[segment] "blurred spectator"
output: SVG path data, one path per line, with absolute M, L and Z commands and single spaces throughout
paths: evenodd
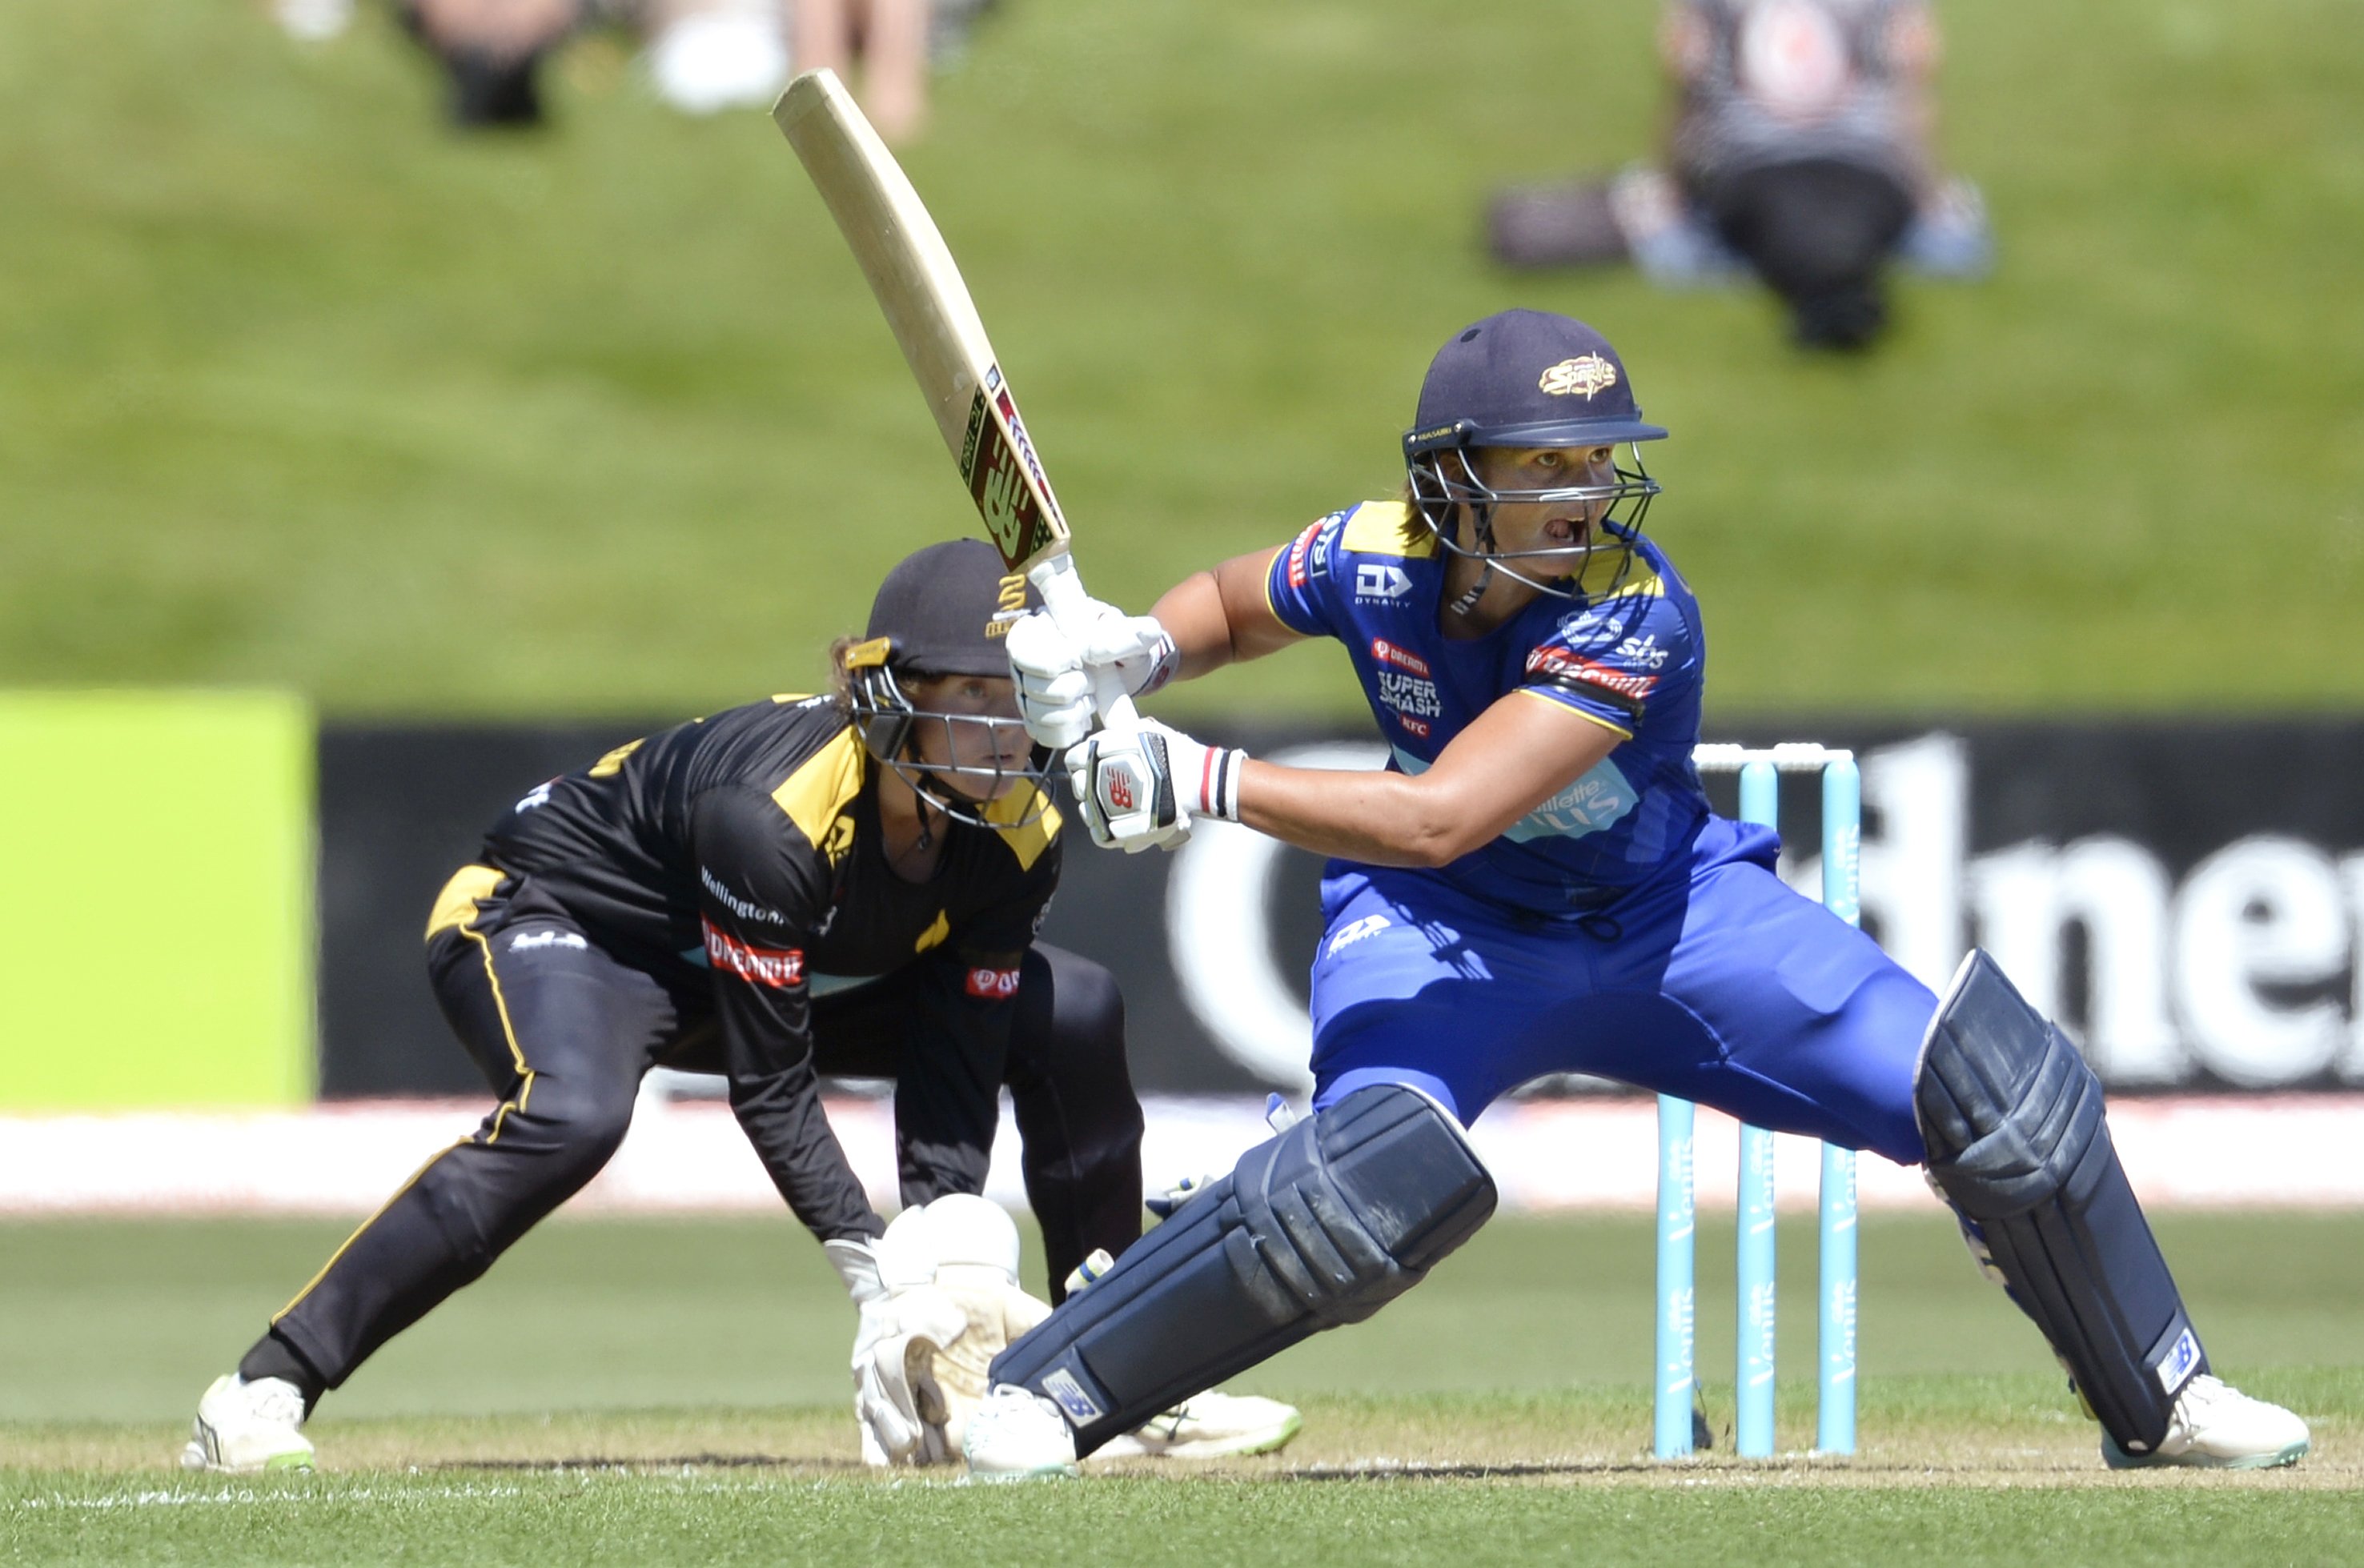
M 442 61 L 450 83 L 449 112 L 454 123 L 464 128 L 522 127 L 540 124 L 543 117 L 536 73 L 541 58 L 583 20 L 584 0 L 401 0 L 403 18 L 416 38 Z
M 795 0 L 792 50 L 799 70 L 831 67 L 855 90 L 864 110 L 883 139 L 893 144 L 914 138 L 924 124 L 930 39 L 930 0 Z M 862 61 L 858 84 L 853 63 Z
M 931 65 L 940 72 L 954 69 L 964 61 L 971 35 L 983 17 L 997 7 L 999 0 L 931 0 L 928 46 Z
M 1669 0 L 1660 32 L 1662 56 L 1678 99 L 1663 170 L 1634 168 L 1611 181 L 1510 190 L 1497 196 L 1489 218 L 1493 252 L 1510 266 L 1586 264 L 1632 259 L 1651 277 L 1673 284 L 1722 281 L 1752 270 L 1790 306 L 1796 340 L 1810 348 L 1858 350 L 1875 339 L 1887 320 L 1880 272 L 1890 258 L 1939 275 L 1980 275 L 1991 262 L 1991 243 L 1976 188 L 1938 173 L 1931 143 L 1938 34 L 1926 0 Z
M 650 0 L 645 61 L 652 85 L 665 102 L 687 114 L 710 114 L 732 108 L 769 107 L 786 87 L 791 69 L 786 24 L 782 0 Z
M 275 20 L 292 37 L 308 42 L 321 42 L 343 33 L 351 22 L 353 9 L 352 0 L 272 0 L 271 9 Z

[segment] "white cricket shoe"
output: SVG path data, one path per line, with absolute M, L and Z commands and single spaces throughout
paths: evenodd
M 1091 1459 L 1161 1458 L 1187 1461 L 1254 1455 L 1278 1451 L 1300 1431 L 1303 1418 L 1295 1407 L 1268 1398 L 1209 1391 L 1180 1403 L 1130 1433 L 1118 1436 L 1093 1452 Z
M 249 1384 L 234 1373 L 218 1377 L 203 1395 L 182 1460 L 184 1468 L 236 1473 L 313 1468 L 314 1446 L 300 1431 L 306 1416 L 303 1394 L 294 1384 L 281 1378 L 262 1378 Z
M 963 1441 L 969 1477 L 975 1480 L 1001 1482 L 1077 1475 L 1074 1431 L 1053 1400 L 1015 1385 L 995 1385 L 969 1418 Z
M 2103 1458 L 2112 1469 L 2175 1466 L 2236 1469 L 2272 1468 L 2293 1464 L 2311 1450 L 2311 1435 L 2305 1421 L 2284 1407 L 2244 1395 L 2211 1374 L 2194 1377 L 2178 1397 L 2167 1434 L 2154 1452 L 2137 1455 L 2124 1451 L 2105 1430 L 2102 1441 Z

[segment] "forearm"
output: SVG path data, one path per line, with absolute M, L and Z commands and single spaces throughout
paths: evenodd
M 730 1101 L 742 1129 L 787 1206 L 819 1240 L 875 1238 L 884 1229 L 827 1121 L 815 1081 L 808 1072 L 790 1072 L 757 1076 L 730 1076 Z
M 1466 811 L 1456 811 L 1443 792 L 1419 779 L 1392 772 L 1298 769 L 1251 760 L 1245 763 L 1239 788 L 1239 817 L 1245 825 L 1312 852 L 1390 866 L 1431 867 L 1447 864 L 1491 838 Z

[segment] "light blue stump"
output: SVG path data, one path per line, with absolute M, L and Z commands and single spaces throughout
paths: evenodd
M 1774 1402 L 1776 1381 L 1777 1267 L 1773 1134 L 1764 1129 L 1745 1126 L 1741 1129 L 1737 1206 L 1735 1385 L 1735 1448 L 1741 1457 L 1770 1457 L 1775 1451 Z M 1770 761 L 1756 761 L 1743 766 L 1739 778 L 1741 819 L 1779 829 L 1779 772 Z
M 1823 1148 L 1819 1210 L 1818 1418 L 1815 1451 L 1825 1454 L 1852 1454 L 1856 1448 L 1857 1249 L 1857 1161 L 1854 1151 L 1825 1144 Z M 1823 898 L 1826 906 L 1851 924 L 1860 923 L 1860 775 L 1857 764 L 1850 758 L 1830 762 L 1823 773 Z
M 1655 1453 L 1659 1458 L 1678 1458 L 1691 1452 L 1694 1376 L 1695 1196 L 1693 1181 L 1694 1107 L 1689 1101 L 1661 1095 L 1658 1103 Z

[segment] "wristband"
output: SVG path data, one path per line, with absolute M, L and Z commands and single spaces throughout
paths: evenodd
M 1238 806 L 1240 781 L 1248 754 L 1243 750 L 1210 746 L 1203 748 L 1197 790 L 1196 814 L 1234 822 L 1239 821 Z
M 1150 667 L 1141 684 L 1133 689 L 1133 695 L 1146 695 L 1155 693 L 1170 682 L 1178 670 L 1180 662 L 1177 646 L 1171 635 L 1161 630 L 1154 645 L 1150 651 Z

